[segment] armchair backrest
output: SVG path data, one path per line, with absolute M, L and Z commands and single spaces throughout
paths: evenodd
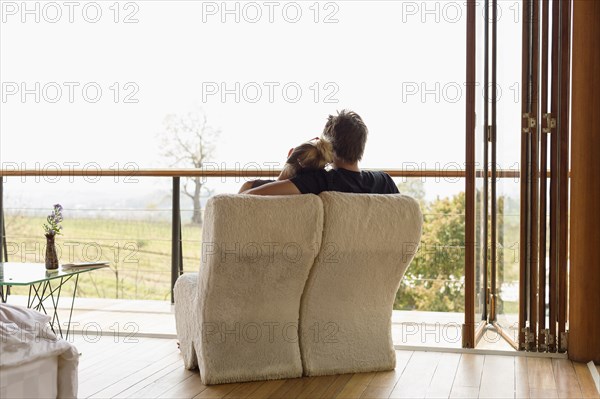
M 401 280 L 417 250 L 421 235 L 422 217 L 419 205 L 412 197 L 398 195 L 352 194 L 328 192 L 320 194 L 324 210 L 323 238 L 320 252 L 312 268 L 303 294 L 300 313 L 300 343 L 305 376 L 394 369 L 395 357 L 391 334 L 391 319 L 394 300 Z
M 315 195 L 270 197 L 239 195 L 218 195 L 209 200 L 206 207 L 202 239 L 202 258 L 198 276 L 198 316 L 202 335 L 197 350 L 200 372 L 204 383 L 298 377 L 302 374 L 298 335 L 298 326 L 300 302 L 307 278 L 321 243 L 323 223 L 322 201 Z

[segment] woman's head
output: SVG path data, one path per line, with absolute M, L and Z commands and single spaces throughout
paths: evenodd
M 324 168 L 325 166 L 333 161 L 333 151 L 331 143 L 327 140 L 317 138 L 304 143 L 292 149 L 288 155 L 282 174 L 287 179 L 296 175 L 302 170 L 316 170 Z

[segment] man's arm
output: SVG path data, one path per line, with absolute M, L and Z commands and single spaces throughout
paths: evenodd
M 242 194 L 261 195 L 296 195 L 301 194 L 296 185 L 289 180 L 283 180 L 270 183 L 251 189 L 242 192 Z

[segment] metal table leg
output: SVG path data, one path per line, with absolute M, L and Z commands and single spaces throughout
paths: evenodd
M 78 280 L 79 274 L 75 274 L 75 281 L 69 314 L 69 318 L 67 324 L 66 332 L 64 335 L 58 313 L 58 306 L 63 285 L 73 277 L 73 275 L 61 278 L 57 286 L 53 287 L 50 280 L 35 284 L 30 285 L 28 301 L 27 307 L 48 314 L 44 303 L 49 297 L 51 301 L 53 310 L 52 318 L 50 322 L 50 327 L 54 333 L 60 335 L 61 338 L 68 339 L 69 335 L 75 298 L 78 284 Z

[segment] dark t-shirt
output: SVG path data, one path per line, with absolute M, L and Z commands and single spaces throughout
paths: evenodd
M 357 172 L 339 168 L 327 171 L 322 169 L 315 171 L 309 171 L 301 172 L 290 180 L 298 189 L 303 194 L 311 193 L 318 194 L 324 191 L 334 191 L 352 193 L 394 194 L 399 192 L 396 185 L 387 173 L 378 171 L 365 171 Z

